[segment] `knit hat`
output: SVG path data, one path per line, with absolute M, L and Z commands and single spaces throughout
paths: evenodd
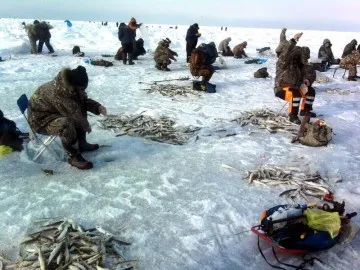
M 85 67 L 81 66 L 79 66 L 75 69 L 72 69 L 70 72 L 70 81 L 71 85 L 76 86 L 84 87 L 86 88 L 88 84 L 88 78 Z
M 198 23 L 196 23 L 192 25 L 199 30 L 200 29 L 198 25 Z

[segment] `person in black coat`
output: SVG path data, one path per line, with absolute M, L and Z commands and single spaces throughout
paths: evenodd
M 48 49 L 49 53 L 54 53 L 54 50 L 51 44 L 50 43 L 51 34 L 50 31 L 53 27 L 44 21 L 43 21 L 35 25 L 36 32 L 39 39 L 38 49 L 38 53 L 42 53 L 43 44 L 45 43 L 45 44 Z
M 133 65 L 134 64 L 133 59 L 133 49 L 135 41 L 135 34 L 133 30 L 128 26 L 127 27 L 125 23 L 121 23 L 119 27 L 118 36 L 119 40 L 121 41 L 122 49 L 123 47 L 122 54 L 122 59 L 124 64 L 126 64 L 127 60 L 127 56 L 129 61 L 129 65 Z
M 197 23 L 196 23 L 192 25 L 191 25 L 187 31 L 186 40 L 187 61 L 187 63 L 189 63 L 189 59 L 193 50 L 195 49 L 197 45 L 198 39 L 201 35 L 198 31 L 199 29 L 199 27 Z
M 138 56 L 143 55 L 147 54 L 146 53 L 146 50 L 144 48 L 144 40 L 141 38 L 139 38 L 135 43 L 133 54 L 133 60 L 137 60 Z
M 23 148 L 22 144 L 23 142 L 22 138 L 18 137 L 21 133 L 17 128 L 15 122 L 4 117 L 3 113 L 0 109 L 0 145 L 3 145 L 11 147 L 14 151 L 21 151 Z

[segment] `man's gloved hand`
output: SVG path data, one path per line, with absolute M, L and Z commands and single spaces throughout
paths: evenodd
M 295 41 L 298 41 L 301 37 L 303 34 L 302 32 L 300 33 L 295 34 L 293 38 L 294 38 Z
M 196 36 L 200 37 L 201 35 L 202 34 L 198 32 L 196 35 Z

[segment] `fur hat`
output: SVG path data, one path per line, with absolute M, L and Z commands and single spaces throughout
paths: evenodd
M 200 29 L 198 25 L 198 23 L 193 24 L 193 25 L 198 31 Z
M 88 84 L 88 78 L 85 67 L 79 65 L 76 69 L 72 69 L 70 72 L 70 80 L 69 80 L 71 85 L 76 86 L 84 87 L 86 88 Z
M 34 20 L 33 24 L 39 24 L 40 22 L 38 20 Z
M 80 49 L 80 47 L 78 46 L 74 46 L 72 50 L 72 53 L 73 55 L 77 53 L 81 52 Z

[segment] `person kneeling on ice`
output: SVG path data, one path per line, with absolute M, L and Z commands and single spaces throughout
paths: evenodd
M 55 135 L 60 137 L 63 146 L 68 156 L 68 163 L 80 169 L 89 169 L 93 167 L 92 163 L 84 159 L 80 153 L 82 152 L 95 150 L 99 148 L 99 144 L 89 144 L 86 140 L 86 132 L 91 132 L 91 127 L 87 119 L 87 110 L 97 115 L 101 114 L 106 116 L 107 110 L 100 103 L 88 98 L 85 91 L 88 85 L 88 78 L 86 70 L 84 66 L 79 66 L 75 69 L 65 68 L 59 72 L 55 79 L 42 85 L 37 89 L 29 100 L 28 113 L 29 124 L 32 130 L 37 133 L 47 135 Z M 73 146 L 78 143 L 78 150 Z
M 229 37 L 227 38 L 220 42 L 220 43 L 218 47 L 218 51 L 224 56 L 234 56 L 234 54 L 231 50 L 229 46 L 229 42 L 231 41 L 231 37 Z
M 340 68 L 342 68 L 348 70 L 349 70 L 348 81 L 357 81 L 356 78 L 360 78 L 358 75 L 357 77 L 357 65 L 360 65 L 360 45 L 358 48 L 349 55 L 348 55 L 341 60 L 340 63 Z
M 300 91 L 300 87 L 303 82 L 303 77 L 301 73 L 301 68 L 303 67 L 302 58 L 301 47 L 296 46 L 297 42 L 303 34 L 301 33 L 296 34 L 292 39 L 288 41 L 285 34 L 286 32 L 286 28 L 284 28 L 281 33 L 280 38 L 280 43 L 276 50 L 278 58 L 276 65 L 276 72 L 274 92 L 275 92 L 275 96 L 289 102 L 289 120 L 294 123 L 299 124 L 301 123 L 298 117 L 299 108 L 300 102 L 302 95 Z
M 247 42 L 245 41 L 242 43 L 241 43 L 234 47 L 233 52 L 235 58 L 240 59 L 238 58 L 248 57 L 245 52 L 244 50 L 247 46 Z
M 171 60 L 177 61 L 175 57 L 176 56 L 178 56 L 178 54 L 170 49 L 169 48 L 171 41 L 171 40 L 167 38 L 165 39 L 160 41 L 157 48 L 156 49 L 154 55 L 154 59 L 156 63 L 156 66 L 155 66 L 158 70 L 169 71 L 168 65 L 171 64 L 170 58 Z
M 209 44 L 202 44 L 198 47 L 192 51 L 190 58 L 190 71 L 193 76 L 202 76 L 202 84 L 204 87 L 211 78 L 215 70 L 212 64 L 215 62 L 218 55 L 214 42 L 210 42 Z

